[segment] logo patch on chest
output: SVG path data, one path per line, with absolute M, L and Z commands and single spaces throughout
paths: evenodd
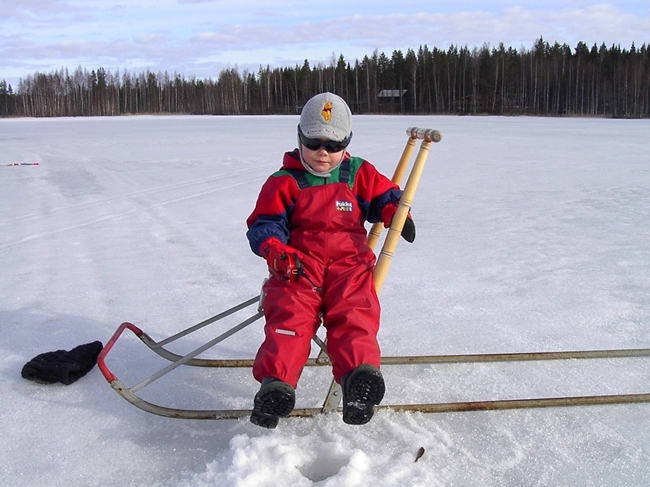
M 336 201 L 336 210 L 339 211 L 348 212 L 352 212 L 353 210 L 353 205 L 351 202 L 345 201 Z

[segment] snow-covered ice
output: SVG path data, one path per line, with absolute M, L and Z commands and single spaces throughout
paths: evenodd
M 0 426 L 0 486 L 259 486 L 640 485 L 650 484 L 650 404 L 434 414 L 379 412 L 366 427 L 346 426 L 338 415 L 282 420 L 276 430 L 263 430 L 246 421 L 186 421 L 152 416 L 132 406 L 113 392 L 97 368 L 73 385 L 40 385 L 20 378 L 22 365 L 37 354 L 99 340 L 105 343 L 122 321 L 131 321 L 158 341 L 257 294 L 266 271 L 264 262 L 249 251 L 244 226 L 264 179 L 279 166 L 283 151 L 294 148 L 297 117 L 140 117 L 0 120 L 0 162 L 40 162 L 38 166 L 0 166 Z M 383 311 L 380 341 L 385 356 L 641 348 L 650 346 L 650 120 L 457 117 L 356 116 L 351 152 L 368 159 L 389 176 L 402 151 L 408 126 L 440 129 L 444 140 L 433 146 L 413 207 L 418 234 L 415 244 L 399 244 L 381 294 Z M 385 367 L 387 404 L 650 392 L 650 358 L 580 361 Z M 142 395 L 165 405 L 206 409 L 249 408 L 258 386 L 247 370 L 187 370 L 177 370 L 142 390 Z M 130 386 L 165 365 L 136 339 L 124 336 L 108 356 L 108 366 Z M 204 354 L 220 358 L 252 358 L 263 337 L 261 321 Z M 298 407 L 320 406 L 331 379 L 327 368 L 306 368 L 298 390 Z M 214 325 L 171 347 L 180 354 L 194 349 L 234 323 Z M 415 464 L 420 446 L 426 452 Z

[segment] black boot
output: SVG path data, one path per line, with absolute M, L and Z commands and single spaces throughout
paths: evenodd
M 343 393 L 343 421 L 348 424 L 359 425 L 366 424 L 372 417 L 374 413 L 374 406 L 380 403 L 383 398 L 385 390 L 385 385 L 381 372 L 377 367 L 368 364 L 364 364 L 357 367 L 352 371 L 342 377 L 341 382 Z
M 252 423 L 262 427 L 272 429 L 276 427 L 278 423 L 279 417 L 288 416 L 294 408 L 295 402 L 295 392 L 292 386 L 278 379 L 268 378 L 263 381 L 260 389 L 254 399 L 254 407 L 250 419 Z

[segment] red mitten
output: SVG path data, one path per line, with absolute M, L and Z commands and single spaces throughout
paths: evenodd
M 389 228 L 391 224 L 393 218 L 397 211 L 398 207 L 398 203 L 392 203 L 386 205 L 383 209 L 381 214 L 383 223 L 385 228 Z
M 402 230 L 401 235 L 407 242 L 412 243 L 415 239 L 416 233 L 415 228 L 415 224 L 409 211 Z M 382 212 L 382 218 L 385 228 L 391 227 L 390 226 L 399 206 L 396 202 L 385 206 Z
M 304 255 L 296 249 L 288 245 L 284 244 L 278 239 L 274 237 L 272 237 L 263 242 L 260 248 L 260 253 L 266 260 L 270 270 L 281 277 L 285 277 L 287 274 L 287 266 L 288 262 L 286 256 L 289 255 L 297 255 L 299 259 L 302 259 Z

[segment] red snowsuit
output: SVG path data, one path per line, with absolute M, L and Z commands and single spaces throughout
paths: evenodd
M 379 328 L 380 307 L 372 279 L 375 255 L 368 245 L 364 222 L 382 222 L 382 212 L 387 206 L 397 204 L 401 195 L 400 189 L 365 160 L 347 155 L 329 179 L 321 178 L 306 172 L 297 153 L 285 153 L 282 169 L 271 176 L 262 187 L 255 209 L 247 221 L 249 229 L 247 234 L 252 250 L 259 255 L 262 243 L 272 236 L 306 254 L 301 261 L 308 277 L 292 282 L 273 277 L 264 285 L 265 340 L 258 351 L 253 368 L 254 377 L 260 382 L 267 377 L 279 378 L 295 387 L 311 350 L 311 339 L 322 321 L 327 330 L 327 350 L 333 366 L 334 379 L 339 383 L 342 376 L 361 364 L 380 366 L 380 351 L 376 336 Z

